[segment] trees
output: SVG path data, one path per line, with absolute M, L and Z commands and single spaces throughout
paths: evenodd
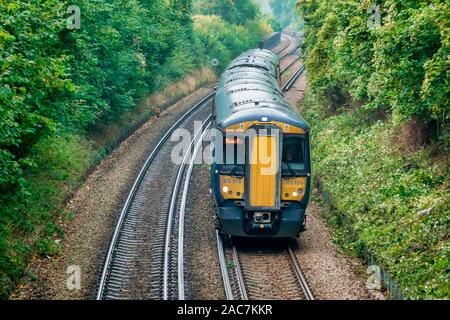
M 200 0 L 197 4 L 198 11 L 205 15 L 217 15 L 223 18 L 223 20 L 229 23 L 239 25 L 244 25 L 251 21 L 256 19 L 259 13 L 259 9 L 257 5 L 250 0 L 238 0 L 240 1 L 232 0 Z
M 196 0 L 194 3 L 194 13 L 198 13 L 194 17 L 194 30 L 201 49 L 210 62 L 214 58 L 218 59 L 220 63 L 217 71 L 221 71 L 229 63 L 232 58 L 248 48 L 257 46 L 260 39 L 266 34 L 270 32 L 270 27 L 260 17 L 259 7 L 250 0 L 235 1 L 233 0 Z
M 401 121 L 417 118 L 428 124 L 436 123 L 441 130 L 437 133 L 444 141 L 448 139 L 448 117 L 450 89 L 449 83 L 450 25 L 450 8 L 444 1 L 434 1 L 430 3 L 411 1 L 385 1 L 381 7 L 381 27 L 370 28 L 367 23 L 370 16 L 367 12 L 370 3 L 357 1 L 341 1 L 333 2 L 300 0 L 299 11 L 306 21 L 304 49 L 309 76 L 309 85 L 317 95 L 327 98 L 331 107 L 336 93 L 341 96 L 349 95 L 351 99 L 366 108 L 373 109 L 388 109 L 394 117 Z
M 62 5 L 57 1 L 46 1 L 40 8 L 35 4 L 24 1 L 9 1 L 0 3 L 0 133 L 0 200 L 5 200 L 11 195 L 11 191 L 23 184 L 22 173 L 24 167 L 31 163 L 27 156 L 31 148 L 41 137 L 55 130 L 58 120 L 65 119 L 67 114 L 72 113 L 74 106 L 64 99 L 71 96 L 74 89 L 73 84 L 68 77 L 70 57 L 66 55 L 59 41 L 58 35 L 62 28 L 61 20 L 56 16 L 56 12 L 62 9 Z

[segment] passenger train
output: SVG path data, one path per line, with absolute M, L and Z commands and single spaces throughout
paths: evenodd
M 307 207 L 311 190 L 310 129 L 308 124 L 287 102 L 280 87 L 280 65 L 278 56 L 266 49 L 252 49 L 237 57 L 228 67 L 219 80 L 213 106 L 212 127 L 215 133 L 215 141 L 212 153 L 211 180 L 212 190 L 217 210 L 217 226 L 223 234 L 246 237 L 269 237 L 286 238 L 297 237 L 305 228 Z

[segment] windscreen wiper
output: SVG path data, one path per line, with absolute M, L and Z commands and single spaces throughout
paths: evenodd
M 286 165 L 290 173 L 291 176 L 292 174 L 292 177 L 296 177 L 297 176 L 295 172 L 292 168 L 290 164 L 286 162 L 282 163 L 285 165 Z
M 230 175 L 233 176 L 240 167 L 237 165 L 233 166 L 233 167 L 230 172 Z

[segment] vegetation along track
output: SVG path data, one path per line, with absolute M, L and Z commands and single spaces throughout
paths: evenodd
M 215 93 L 211 93 L 207 97 L 197 104 L 172 126 L 162 138 L 146 161 L 131 190 L 118 220 L 105 261 L 96 299 L 185 299 L 187 295 L 186 290 L 184 263 L 184 217 L 190 178 L 193 167 L 193 159 L 200 148 L 203 137 L 210 125 L 210 112 L 208 107 Z M 169 138 L 174 131 L 179 128 L 186 128 L 195 120 L 202 120 L 204 124 L 202 130 L 197 132 L 190 146 L 193 151 L 192 156 L 188 154 L 184 157 L 182 163 L 178 166 L 168 160 L 172 150 Z M 290 50 L 284 57 L 296 51 Z M 292 45 L 291 40 L 285 49 Z
M 204 128 L 209 125 L 210 113 L 209 106 L 214 94 L 211 93 L 183 116 L 167 131 L 147 160 L 137 178 L 130 192 L 122 211 L 112 238 L 109 250 L 107 254 L 97 294 L 97 299 L 165 299 L 184 298 L 184 278 L 182 270 L 183 266 L 183 250 L 182 239 L 184 231 L 184 207 L 186 203 L 186 187 L 180 192 L 180 185 L 189 185 L 190 173 L 192 169 L 192 162 L 187 154 L 183 159 L 182 163 L 178 166 L 170 160 L 172 145 L 169 138 L 174 131 L 179 128 L 189 128 L 195 120 L 205 122 Z M 198 150 L 202 137 L 199 130 L 189 147 Z M 188 166 L 188 176 L 184 174 Z
M 282 89 L 283 92 L 286 92 L 290 90 L 294 85 L 298 79 L 305 70 L 305 68 L 303 64 L 293 75 L 283 86 Z

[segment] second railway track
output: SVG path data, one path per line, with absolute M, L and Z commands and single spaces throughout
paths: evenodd
M 191 177 L 184 174 L 190 163 L 190 158 L 186 156 L 181 164 L 177 165 L 171 161 L 172 144 L 170 140 L 171 135 L 177 128 L 191 129 L 193 121 L 203 121 L 205 130 L 208 125 L 210 116 L 209 105 L 213 97 L 213 92 L 189 111 L 167 131 L 147 160 L 139 174 L 131 190 L 120 216 L 106 257 L 97 295 L 97 299 L 173 299 L 184 298 L 185 294 L 184 289 L 177 284 L 178 279 L 182 280 L 177 267 L 180 263 L 179 256 L 183 265 L 183 246 L 178 245 L 178 235 L 183 235 L 183 226 L 184 220 L 179 220 L 183 215 L 186 195 L 180 194 L 180 190 L 187 192 L 180 185 Z M 199 130 L 189 148 L 197 150 L 202 138 Z

